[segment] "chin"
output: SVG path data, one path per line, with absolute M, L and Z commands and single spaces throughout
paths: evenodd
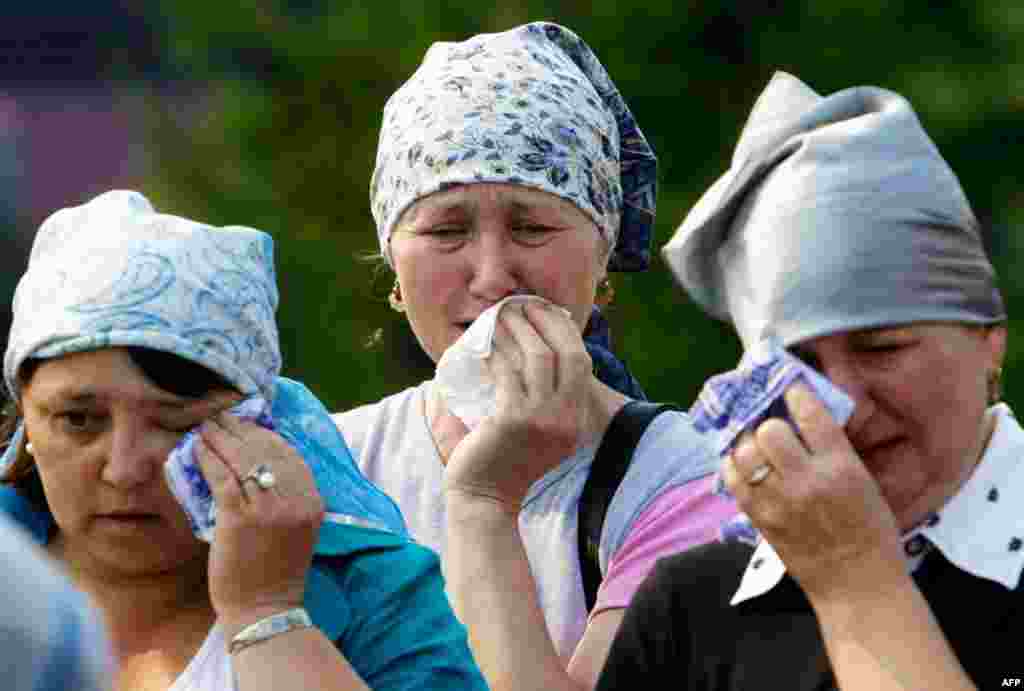
M 883 484 L 882 491 L 884 496 L 898 523 L 900 530 L 905 532 L 913 528 L 923 521 L 932 513 L 940 509 L 944 503 L 945 498 L 927 493 L 927 488 L 914 491 L 903 488 L 896 490 L 887 490 Z

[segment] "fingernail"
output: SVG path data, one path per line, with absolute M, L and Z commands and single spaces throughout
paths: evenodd
M 785 394 L 787 402 L 793 405 L 801 405 L 807 402 L 812 394 L 802 382 L 796 381 L 788 389 Z

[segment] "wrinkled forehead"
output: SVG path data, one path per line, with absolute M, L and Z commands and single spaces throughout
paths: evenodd
M 413 226 L 422 221 L 451 212 L 456 212 L 473 215 L 498 212 L 505 214 L 527 216 L 534 214 L 554 215 L 574 224 L 586 225 L 598 230 L 596 223 L 576 205 L 565 199 L 546 191 L 516 184 L 492 183 L 475 183 L 454 185 L 419 199 L 406 210 L 399 219 L 398 226 Z

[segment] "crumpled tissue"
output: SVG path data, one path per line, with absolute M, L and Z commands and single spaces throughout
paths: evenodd
M 496 387 L 485 362 L 492 352 L 497 318 L 504 307 L 532 300 L 548 302 L 545 298 L 534 295 L 512 295 L 491 306 L 480 314 L 466 331 L 442 355 L 438 362 L 434 381 L 447 408 L 471 430 L 496 412 Z

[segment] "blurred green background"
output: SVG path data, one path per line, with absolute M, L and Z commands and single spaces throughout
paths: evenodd
M 545 18 L 577 31 L 601 58 L 660 157 L 656 248 L 661 246 L 706 187 L 725 170 L 744 118 L 774 70 L 792 71 L 822 94 L 859 84 L 881 85 L 906 95 L 961 180 L 987 235 L 1012 315 L 1017 312 L 1024 283 L 1015 270 L 1024 250 L 1024 190 L 1020 183 L 1024 90 L 1024 5 L 1018 0 L 937 3 L 914 0 L 679 1 L 616 1 L 432 2 L 255 0 L 235 5 L 198 0 L 72 3 L 42 1 L 35 9 L 0 10 L 0 43 L 7 57 L 0 59 L 0 184 L 0 234 L 13 250 L 5 250 L 1 303 L 7 304 L 35 226 L 55 207 L 80 202 L 110 186 L 133 186 L 163 210 L 220 224 L 244 224 L 266 230 L 275 237 L 282 299 L 279 316 L 287 375 L 303 380 L 334 410 L 368 402 L 429 376 L 432 369 L 401 317 L 386 305 L 392 277 L 361 258 L 378 248 L 367 199 L 381 111 L 388 96 L 414 71 L 429 45 Z M 740 352 L 731 330 L 706 318 L 677 290 L 660 260 L 647 274 L 615 275 L 616 300 L 609 312 L 615 345 L 653 398 L 689 404 L 708 375 L 733 366 Z M 1012 326 L 1005 389 L 1011 404 L 1024 381 L 1024 335 Z M 65 116 L 52 135 L 38 133 L 42 115 L 57 110 Z M 39 154 L 39 141 L 50 142 L 48 155 Z M 4 120 L 4 98 L 15 115 Z M 75 118 L 74 104 L 91 116 Z

